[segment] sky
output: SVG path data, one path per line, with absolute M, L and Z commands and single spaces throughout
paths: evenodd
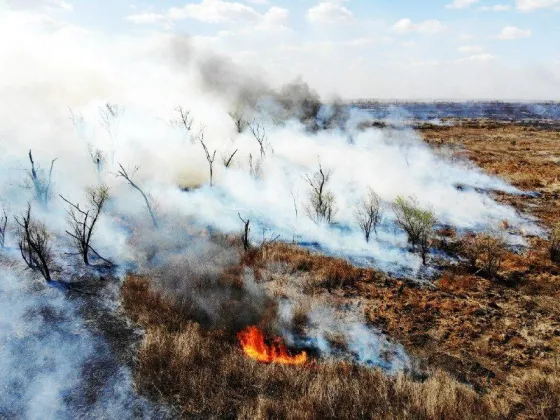
M 513 100 L 560 100 L 560 0 L 445 0 L 429 1 L 407 0 L 181 0 L 143 1 L 126 0 L 0 0 L 0 14 L 38 14 L 60 25 L 68 25 L 109 38 L 135 40 L 140 43 L 157 33 L 188 35 L 198 47 L 230 57 L 234 61 L 265 75 L 273 86 L 301 77 L 324 97 L 398 99 L 490 99 Z

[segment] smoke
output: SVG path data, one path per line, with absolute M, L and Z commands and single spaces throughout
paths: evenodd
M 0 264 L 0 368 L 3 372 L 0 376 L 0 418 L 52 419 L 67 419 L 92 417 L 115 418 L 167 418 L 167 413 L 137 396 L 134 392 L 130 369 L 117 361 L 104 338 L 92 335 L 91 328 L 85 325 L 80 312 L 82 301 L 68 301 L 68 295 L 60 289 L 46 286 L 13 269 Z
M 76 260 L 64 254 L 73 250 L 67 234 L 66 206 L 58 195 L 85 205 L 84 188 L 105 183 L 111 195 L 93 238 L 93 248 L 125 269 L 151 274 L 157 287 L 178 300 L 203 324 L 233 328 L 265 317 L 277 308 L 248 273 L 237 273 L 226 283 L 220 273 L 237 260 L 229 245 L 212 240 L 212 232 L 238 235 L 242 227 L 239 216 L 251 221 L 253 244 L 278 235 L 280 240 L 311 244 L 324 252 L 361 261 L 381 269 L 416 274 L 421 259 L 407 251 L 406 236 L 396 228 L 389 204 L 398 196 L 416 195 L 422 206 L 432 208 L 439 222 L 463 229 L 484 229 L 507 219 L 510 226 L 527 227 L 527 222 L 509 207 L 497 203 L 486 192 L 496 190 L 517 193 L 513 187 L 463 162 L 456 162 L 433 153 L 411 129 L 362 129 L 369 114 L 334 103 L 324 106 L 310 87 L 298 80 L 277 90 L 267 85 L 257 69 L 243 69 L 230 60 L 198 49 L 187 38 L 161 34 L 110 37 L 28 12 L 11 12 L 0 15 L 0 37 L 13 41 L 0 43 L 0 144 L 0 197 L 17 216 L 31 201 L 34 217 L 44 222 L 52 234 L 59 270 L 55 280 L 73 281 Z M 1 273 L 0 364 L 3 401 L 0 414 L 10 417 L 23 412 L 28 417 L 64 418 L 80 412 L 84 396 L 73 397 L 84 365 L 105 352 L 101 338 L 89 334 L 74 304 L 65 300 L 63 293 L 3 269 Z M 405 354 L 357 319 L 345 324 L 319 322 L 327 308 L 312 315 L 309 338 L 324 352 L 336 354 L 324 338 L 327 333 L 341 333 L 359 361 L 397 369 L 407 365 Z M 333 224 L 316 223 L 305 214 L 310 192 L 305 177 L 317 170 L 319 164 L 333 172 L 328 187 L 335 199 L 336 211 Z M 368 244 L 354 221 L 354 207 L 369 186 L 375 190 L 384 202 L 384 218 L 373 240 Z M 46 169 L 55 157 L 50 202 L 42 207 L 22 184 L 30 164 L 27 155 L 31 148 L 36 162 Z M 128 372 L 117 369 L 99 395 L 112 395 L 97 412 L 117 412 L 134 400 Z M 154 230 L 142 195 L 117 174 L 120 164 L 134 179 L 153 209 L 159 228 Z M 192 128 L 177 123 L 177 105 L 191 112 Z M 202 138 L 213 157 L 214 187 L 209 186 L 209 164 L 201 143 Z M 246 123 L 240 133 L 231 114 L 238 111 Z M 231 164 L 227 169 L 220 159 L 236 151 Z M 7 243 L 16 247 L 13 226 Z M 394 357 L 382 356 L 392 350 Z

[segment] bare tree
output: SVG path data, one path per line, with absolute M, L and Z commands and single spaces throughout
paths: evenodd
M 50 245 L 50 235 L 46 227 L 43 223 L 31 220 L 31 205 L 28 204 L 27 212 L 22 214 L 21 217 L 14 217 L 19 227 L 19 248 L 23 259 L 28 267 L 35 271 L 39 271 L 46 281 L 52 281 L 51 275 L 52 253 Z
M 254 121 L 249 126 L 251 132 L 253 136 L 257 141 L 259 145 L 260 150 L 261 160 L 266 155 L 267 138 L 266 131 L 263 125 Z
M 78 112 L 74 112 L 72 108 L 70 106 L 69 108 L 70 116 L 69 118 L 71 121 L 79 136 L 83 139 L 85 139 L 85 121 L 82 114 Z
M 116 152 L 117 146 L 117 142 L 118 130 L 120 123 L 120 117 L 125 109 L 118 105 L 107 102 L 104 106 L 100 108 L 100 122 L 101 126 L 105 129 L 109 136 L 111 140 L 111 164 L 115 163 L 114 162 L 114 157 Z
M 405 197 L 398 197 L 393 204 L 393 208 L 396 216 L 396 222 L 407 234 L 408 238 L 408 242 L 412 245 L 413 251 L 419 250 L 424 266 L 427 262 L 427 255 L 431 242 L 434 227 L 436 220 L 433 211 L 421 208 L 415 197 L 403 198 Z
M 42 205 L 46 207 L 51 196 L 52 175 L 54 164 L 57 159 L 56 158 L 51 161 L 50 169 L 47 175 L 41 167 L 35 164 L 31 150 L 29 150 L 28 156 L 32 167 L 27 172 L 27 177 L 25 182 L 25 186 L 30 189 L 33 189 L 36 200 Z
M 102 172 L 107 159 L 106 154 L 100 149 L 95 149 L 90 145 L 88 145 L 88 150 L 90 157 L 91 160 L 95 167 L 98 174 L 100 176 Z
M 238 215 L 239 219 L 243 222 L 244 226 L 244 230 L 242 234 L 242 241 L 244 248 L 245 251 L 249 250 L 250 246 L 249 238 L 250 228 L 250 219 L 244 220 L 241 216 L 239 212 Z
M 213 151 L 212 155 L 210 154 L 206 145 L 204 142 L 204 132 L 201 130 L 198 137 L 201 144 L 205 153 L 209 166 L 210 184 L 210 186 L 213 186 L 213 166 L 216 155 L 216 150 Z
M 179 106 L 174 110 L 179 114 L 177 119 L 171 121 L 173 125 L 184 128 L 186 131 L 190 131 L 194 122 L 194 118 L 193 118 L 190 110 L 186 109 L 181 106 Z
M 154 227 L 158 227 L 157 219 L 154 211 L 152 201 L 150 197 L 132 180 L 134 175 L 140 167 L 136 166 L 130 175 L 128 173 L 120 163 L 118 165 L 120 169 L 117 173 L 117 176 L 125 179 L 129 184 L 131 186 L 139 192 L 142 196 L 145 202 L 148 211 L 151 217 L 152 221 Z
M 247 123 L 245 119 L 244 120 L 244 115 L 242 111 L 237 110 L 237 111 L 228 113 L 234 122 L 238 133 L 242 133 L 245 129 L 247 127 Z
M 377 235 L 377 229 L 382 217 L 381 200 L 379 196 L 372 188 L 368 188 L 365 196 L 361 198 L 356 207 L 354 213 L 355 220 L 364 234 L 366 241 L 369 242 L 371 232 L 374 231 Z
M 233 153 L 226 155 L 222 155 L 222 162 L 225 168 L 229 168 L 232 162 L 234 157 L 238 151 L 238 149 L 236 149 Z
M 549 248 L 551 260 L 555 262 L 560 262 L 560 221 L 556 223 L 556 224 L 551 233 L 550 238 L 550 246 Z
M 6 211 L 5 208 L 2 208 L 2 213 L 0 216 L 0 248 L 4 248 L 8 225 L 8 216 Z
M 68 221 L 70 229 L 65 232 L 73 239 L 75 245 L 85 264 L 89 266 L 89 255 L 90 251 L 100 259 L 112 265 L 112 262 L 100 256 L 91 245 L 92 236 L 97 222 L 105 204 L 109 196 L 108 187 L 102 185 L 97 187 L 91 187 L 86 190 L 90 207 L 89 209 L 81 209 L 79 204 L 72 203 L 61 195 L 60 196 L 70 207 L 68 211 Z
M 332 175 L 332 171 L 330 169 L 324 170 L 320 162 L 319 163 L 319 169 L 311 175 L 306 175 L 304 179 L 308 183 L 310 187 L 308 203 L 305 208 L 307 214 L 316 224 L 324 221 L 330 223 L 336 213 L 335 203 L 336 201 L 333 193 L 329 190 L 328 185 Z
M 260 179 L 262 176 L 263 167 L 262 166 L 262 159 L 253 159 L 253 155 L 249 153 L 249 168 L 251 176 L 256 180 Z

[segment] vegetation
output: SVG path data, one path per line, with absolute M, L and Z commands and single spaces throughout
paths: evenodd
M 333 172 L 329 169 L 323 169 L 322 165 L 319 162 L 319 169 L 311 175 L 306 175 L 305 180 L 310 188 L 308 202 L 305 208 L 307 215 L 316 223 L 326 222 L 330 224 L 337 210 L 335 206 L 336 202 L 334 195 L 329 189 L 329 183 Z
M 27 172 L 27 177 L 25 181 L 25 187 L 33 190 L 35 198 L 40 204 L 46 207 L 51 196 L 52 174 L 54 165 L 56 158 L 52 160 L 48 174 L 39 166 L 35 164 L 31 150 L 29 150 L 28 156 L 32 167 Z
M 362 231 L 367 242 L 369 241 L 372 230 L 377 234 L 377 227 L 381 221 L 382 215 L 381 200 L 378 194 L 373 189 L 369 188 L 368 189 L 365 196 L 360 200 L 355 209 L 354 214 L 355 220 Z
M 557 222 L 552 231 L 550 237 L 550 256 L 553 262 L 560 262 L 560 222 Z
M 8 216 L 6 211 L 3 207 L 2 210 L 2 214 L 0 214 L 0 248 L 4 248 L 5 244 L 6 237 L 8 225 Z
M 152 197 L 148 196 L 133 180 L 134 175 L 140 167 L 137 166 L 130 175 L 120 163 L 119 165 L 120 170 L 117 173 L 117 175 L 123 178 L 135 189 L 141 194 L 144 200 L 147 209 L 149 213 L 154 227 L 158 228 L 158 223 L 154 209 Z
M 38 271 L 46 281 L 52 281 L 51 275 L 52 253 L 50 241 L 51 237 L 45 225 L 41 222 L 32 220 L 31 213 L 31 205 L 29 204 L 26 212 L 19 217 L 14 217 L 19 227 L 19 247 L 21 255 L 28 268 L 34 271 Z
M 532 371 L 500 391 L 482 395 L 440 370 L 431 371 L 424 379 L 417 379 L 402 373 L 392 377 L 379 370 L 340 361 L 316 361 L 300 367 L 260 363 L 246 357 L 229 334 L 223 330 L 205 330 L 197 323 L 192 321 L 175 305 L 150 288 L 148 278 L 129 277 L 123 287 L 124 306 L 128 314 L 146 330 L 139 352 L 136 373 L 136 381 L 142 391 L 154 397 L 179 405 L 183 417 L 258 419 L 332 419 L 337 418 L 464 419 L 556 418 L 560 412 L 560 403 L 556 397 L 560 389 L 560 377 L 555 374 L 545 375 Z
M 469 266 L 472 270 L 478 270 L 490 278 L 495 278 L 497 275 L 503 261 L 506 251 L 506 244 L 502 236 L 498 234 L 483 233 L 479 235 L 470 235 L 462 239 L 462 251 L 468 262 Z
M 61 197 L 70 207 L 68 211 L 68 223 L 71 229 L 65 232 L 72 238 L 74 244 L 82 258 L 85 265 L 89 265 L 89 254 L 91 252 L 107 263 L 112 264 L 110 261 L 100 256 L 92 247 L 91 242 L 95 227 L 101 213 L 109 196 L 108 188 L 103 185 L 96 187 L 91 187 L 86 190 L 90 207 L 90 209 L 81 209 L 79 204 L 72 203 L 61 195 Z
M 415 197 L 403 198 L 405 197 L 398 197 L 393 204 L 394 213 L 395 211 L 397 225 L 405 231 L 408 237 L 408 242 L 412 245 L 413 251 L 417 250 L 420 252 L 424 266 L 427 262 L 427 254 L 430 246 L 434 228 L 436 221 L 434 213 L 430 210 L 422 209 Z

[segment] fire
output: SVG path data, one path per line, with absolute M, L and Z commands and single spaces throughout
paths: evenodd
M 245 354 L 249 357 L 264 363 L 276 363 L 296 365 L 304 364 L 307 360 L 307 355 L 305 351 L 293 356 L 290 355 L 281 338 L 275 338 L 271 345 L 266 345 L 263 333 L 255 326 L 251 326 L 238 333 L 238 338 Z

